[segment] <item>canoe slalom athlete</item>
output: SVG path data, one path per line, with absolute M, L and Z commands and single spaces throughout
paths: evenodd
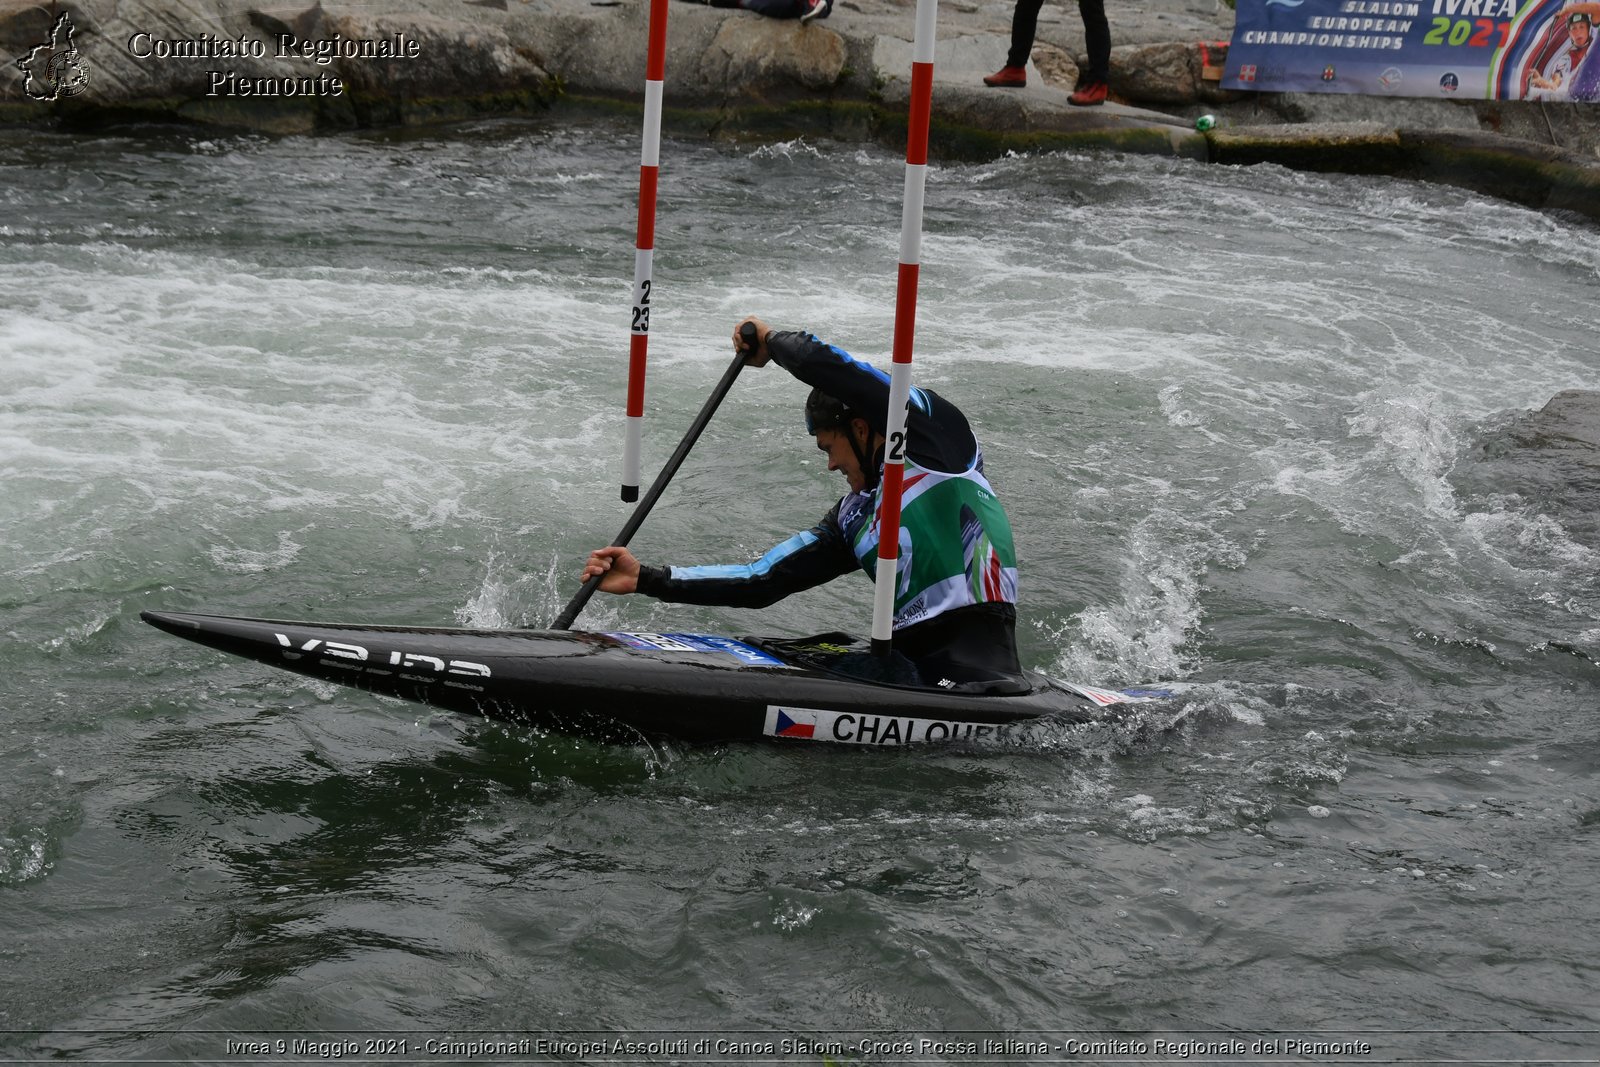
M 985 475 L 982 451 L 963 412 L 932 390 L 912 388 L 908 405 L 907 449 L 893 625 L 895 649 L 915 662 L 924 685 L 983 690 L 1022 679 L 1015 642 L 1016 556 L 1008 517 Z M 759 368 L 771 360 L 813 389 L 805 404 L 805 428 L 850 489 L 813 528 L 790 537 L 750 564 L 709 566 L 644 566 L 626 547 L 610 546 L 590 554 L 582 578 L 604 575 L 598 589 L 615 594 L 643 593 L 667 602 L 758 608 L 858 569 L 874 577 L 890 380 L 886 374 L 804 331 L 777 332 L 752 316 L 758 342 L 746 365 Z M 742 346 L 738 326 L 733 334 L 736 351 Z

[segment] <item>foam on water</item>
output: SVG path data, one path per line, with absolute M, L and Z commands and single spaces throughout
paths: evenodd
M 1184 649 L 1203 618 L 1202 594 L 1205 574 L 1210 565 L 1241 566 L 1246 556 L 1212 528 L 1164 508 L 1145 516 L 1134 525 L 1125 544 L 1126 563 L 1121 583 L 1121 597 L 1118 603 L 1084 609 L 1063 628 L 1044 627 L 1053 644 L 1067 649 L 1046 672 L 1069 678 L 1121 684 L 1181 678 L 1193 669 L 1193 661 Z
M 1023 548 L 1022 636 L 1031 665 L 1090 684 L 1182 679 L 1174 696 L 1094 724 L 1037 723 L 993 745 L 894 753 L 805 747 L 596 746 L 543 731 L 469 723 L 220 657 L 137 625 L 136 609 L 154 604 L 496 627 L 544 624 L 576 589 L 577 564 L 622 521 L 614 484 L 626 355 L 637 137 L 494 127 L 450 137 L 177 141 L 158 156 L 134 140 L 74 141 L 71 189 L 28 180 L 69 142 L 10 143 L 0 248 L 0 595 L 8 606 L 0 686 L 0 887 L 57 920 L 9 1011 L 86 1028 L 154 1017 L 176 1035 L 297 1017 L 349 1026 L 439 1015 L 490 987 L 528 991 L 490 1005 L 491 1023 L 636 1017 L 639 962 L 670 972 L 660 1011 L 680 1019 L 718 1003 L 740 960 L 779 947 L 782 980 L 813 990 L 805 1015 L 900 1026 L 910 1003 L 865 1007 L 826 981 L 844 950 L 865 981 L 918 982 L 918 999 L 1021 1025 L 1121 1026 L 1128 1013 L 1224 1019 L 1210 989 L 1247 996 L 1291 969 L 1324 979 L 1288 1004 L 1303 1017 L 1367 1018 L 1374 958 L 1349 949 L 1351 916 L 1387 911 L 1386 940 L 1475 947 L 1407 965 L 1398 981 L 1413 1000 L 1500 966 L 1477 957 L 1485 918 L 1456 896 L 1489 897 L 1531 853 L 1551 878 L 1515 884 L 1520 933 L 1576 929 L 1560 871 L 1585 871 L 1582 717 L 1600 647 L 1597 559 L 1574 519 L 1509 486 L 1463 479 L 1485 418 L 1595 380 L 1589 316 L 1600 250 L 1572 223 L 1434 186 L 1061 152 L 933 168 L 915 371 L 971 414 Z M 654 469 L 728 360 L 733 321 L 752 312 L 882 361 L 890 344 L 903 163 L 891 152 L 805 141 L 767 148 L 669 144 L 652 326 L 646 469 Z M 774 369 L 747 371 L 637 544 L 651 561 L 735 562 L 814 522 L 839 494 L 794 423 L 803 387 Z M 791 633 L 865 627 L 865 581 L 852 577 L 756 613 L 601 597 L 585 613 L 585 627 Z M 1560 937 L 1529 948 L 1555 992 L 1582 1003 L 1581 960 Z M 1529 1024 L 1498 971 L 1459 1013 Z M 94 1051 L 183 1059 L 195 1050 L 145 1044 Z
M 0 835 L 0 886 L 15 886 L 46 874 L 50 866 L 46 852 L 46 837 L 42 831 L 30 830 L 13 837 Z
M 1456 192 L 1331 179 L 1360 190 L 1360 204 L 1324 206 L 1316 229 L 1299 224 L 1308 191 L 1331 180 L 1260 167 L 1249 176 L 1137 158 L 1110 169 L 1072 152 L 934 169 L 918 371 L 958 392 L 974 366 L 1133 375 L 1155 380 L 1144 402 L 1224 461 L 1223 485 L 1177 487 L 1203 513 L 1225 493 L 1248 501 L 1261 464 L 1268 484 L 1318 501 L 1348 530 L 1418 538 L 1453 547 L 1426 524 L 1456 521 L 1447 474 L 1453 427 L 1516 394 L 1535 398 L 1579 364 L 1551 357 L 1542 324 L 1517 322 L 1454 281 L 1486 257 L 1563 251 L 1556 273 L 1594 270 L 1595 256 L 1545 215 L 1498 211 Z M 0 298 L 35 309 L 5 324 L 4 351 L 50 354 L 17 369 L 19 430 L 0 441 L 0 464 L 30 473 L 20 506 L 36 514 L 74 508 L 49 487 L 68 472 L 128 480 L 159 510 L 209 504 L 312 516 L 329 508 L 389 512 L 414 531 L 492 522 L 508 488 L 503 469 L 534 471 L 563 498 L 615 437 L 604 391 L 572 368 L 614 357 L 593 329 L 616 304 L 614 271 L 550 266 L 527 256 L 420 271 L 405 261 L 327 264 L 164 249 L 153 233 L 108 240 L 102 222 L 83 219 L 78 241 L 25 246 L 26 271 Z M 893 192 L 900 166 L 892 155 L 860 150 L 838 161 L 859 178 L 840 187 L 851 210 L 824 201 L 798 240 L 812 257 L 870 248 L 881 264 L 854 255 L 817 270 L 686 274 L 662 253 L 660 331 L 651 355 L 659 376 L 721 362 L 727 326 L 711 321 L 757 310 L 779 324 L 809 324 L 866 356 L 883 358 L 895 239 L 893 227 L 836 225 L 866 210 L 893 218 L 892 199 L 862 185 L 869 176 Z M 1177 651 L 1201 620 L 1202 576 L 1226 521 L 1206 518 L 1178 536 L 1179 551 L 1124 579 L 1116 604 L 1083 608 L 1081 642 L 1100 651 L 1067 665 L 1130 678 L 1147 671 L 1182 672 Z M 446 198 L 521 195 L 523 203 L 558 204 L 604 183 L 595 165 L 572 165 L 558 136 L 548 162 L 511 140 L 486 146 L 487 168 L 452 146 L 427 145 L 377 181 L 406 191 L 434 181 Z M 194 152 L 208 179 L 257 172 L 342 196 L 348 161 L 322 143 L 296 142 L 291 166 L 265 141 Z M 790 164 L 825 182 L 836 159 L 804 140 L 753 150 L 757 162 L 781 165 L 765 185 L 700 182 L 708 220 L 724 201 L 783 202 Z M 294 519 L 262 537 L 232 537 L 214 516 L 210 560 L 237 573 L 294 562 Z M 1191 221 L 1225 216 L 1255 240 L 1221 242 Z M 1312 248 L 1326 257 L 1322 274 L 1283 271 L 1283 257 Z M 1000 211 L 1016 224 L 1000 231 L 969 228 L 971 211 Z M 1486 368 L 1458 355 L 1493 343 L 1499 357 Z M 1327 423 L 1329 401 L 1348 412 L 1341 434 Z M 1154 204 L 1141 192 L 1150 179 L 1171 183 Z M 359 145 L 360 166 L 382 161 L 382 148 Z M 1422 240 L 1423 254 L 1402 257 L 1394 243 Z M 827 323 L 817 322 L 817 294 L 827 293 Z M 599 235 L 582 220 L 573 245 Z M 107 524 L 79 514 L 77 530 Z M 1403 384 L 1422 374 L 1432 389 Z M 176 224 L 203 235 L 206 222 Z M 241 324 L 240 308 L 264 309 Z
M 564 580 L 570 577 L 558 571 L 558 558 L 552 553 L 545 568 L 537 568 L 536 563 L 526 572 L 519 571 L 500 551 L 491 551 L 485 561 L 483 582 L 466 602 L 454 612 L 457 622 L 464 627 L 500 629 L 547 625 L 575 591 Z
M 84 497 L 85 483 L 113 481 L 146 499 L 154 513 L 181 508 L 190 517 L 261 509 L 323 516 L 332 507 L 378 509 L 422 530 L 476 514 L 468 499 L 473 483 L 496 479 L 506 464 L 548 474 L 581 470 L 600 430 L 584 405 L 534 382 L 549 356 L 587 335 L 595 309 L 565 287 L 544 290 L 542 322 L 532 331 L 522 325 L 528 289 L 464 284 L 324 271 L 312 281 L 277 272 L 257 273 L 237 263 L 97 244 L 91 277 L 54 265 L 0 286 L 0 299 L 33 305 L 45 314 L 14 316 L 0 326 L 0 368 L 18 384 L 2 401 L 10 432 L 0 439 L 0 465 L 14 485 L 5 509 L 14 520 L 60 512 L 80 535 L 109 523 L 119 495 Z M 220 544 L 209 549 L 218 566 L 248 570 L 293 558 L 280 530 L 278 549 Z M 240 309 L 265 304 L 267 313 L 241 328 Z M 399 308 L 366 316 L 359 308 Z M 473 333 L 494 343 L 473 345 Z

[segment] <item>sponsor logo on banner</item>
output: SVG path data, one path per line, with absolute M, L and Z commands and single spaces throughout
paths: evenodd
M 788 667 L 783 661 L 746 643 L 720 636 L 677 633 L 607 632 L 603 634 L 637 650 L 697 653 L 721 653 L 730 655 L 748 664 L 761 666 Z
M 840 743 L 882 746 L 985 739 L 998 737 L 1006 727 L 998 724 L 983 724 L 868 713 L 848 712 L 769 705 L 764 733 L 768 736 L 805 739 Z
M 1324 92 L 1455 99 L 1537 100 L 1600 103 L 1600 61 L 1583 55 L 1600 55 L 1588 42 L 1595 23 L 1600 21 L 1600 0 L 1302 0 L 1238 0 L 1223 87 L 1268 92 Z

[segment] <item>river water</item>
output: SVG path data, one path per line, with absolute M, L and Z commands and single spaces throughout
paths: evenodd
M 767 746 L 607 746 L 436 713 L 237 662 L 141 625 L 141 608 L 412 624 L 544 625 L 568 599 L 581 557 L 622 525 L 617 492 L 637 165 L 636 128 L 486 125 L 426 136 L 304 139 L 4 135 L 0 158 L 0 1044 L 12 1058 L 279 1060 L 273 1041 L 358 1041 L 301 1055 L 439 1062 L 474 1050 L 426 1042 L 525 1040 L 501 1061 L 636 1061 L 576 1042 L 658 1036 L 650 1062 L 1045 1062 L 1178 1056 L 1172 1043 L 1278 1042 L 1278 1057 L 1345 1061 L 1596 1056 L 1600 595 L 1594 488 L 1556 477 L 1516 427 L 1561 388 L 1600 386 L 1594 312 L 1600 249 L 1593 227 L 1438 186 L 1098 154 L 1048 154 L 934 168 L 929 181 L 916 373 L 971 414 L 1019 537 L 1024 664 L 1090 684 L 1173 683 L 1176 704 L 1114 727 L 1043 726 L 998 746 L 900 751 Z M 645 460 L 656 470 L 728 361 L 730 326 L 749 312 L 885 360 L 898 246 L 902 161 L 877 147 L 805 142 L 763 146 L 668 142 L 664 152 Z M 842 490 L 799 427 L 803 387 L 774 368 L 746 372 L 635 546 L 647 562 L 742 562 L 816 519 Z M 590 627 L 782 634 L 869 627 L 869 585 L 847 578 L 759 613 L 600 598 L 583 617 Z M 1047 1045 L 973 1052 L 950 1043 L 996 1039 Z

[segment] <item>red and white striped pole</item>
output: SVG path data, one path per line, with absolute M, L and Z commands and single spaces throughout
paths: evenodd
M 639 499 L 644 392 L 653 270 L 653 258 L 665 61 L 668 0 L 651 0 L 649 19 L 644 110 L 633 295 L 621 500 L 632 503 Z
M 907 416 L 913 354 L 936 35 L 937 0 L 917 0 L 901 232 L 887 425 L 885 462 L 879 511 L 879 554 L 875 576 L 872 646 L 875 652 L 887 653 L 891 646 L 896 591 Z

